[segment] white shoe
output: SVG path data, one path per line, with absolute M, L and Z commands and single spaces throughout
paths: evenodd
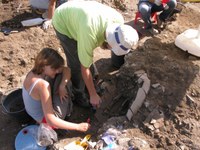
M 153 35 L 155 35 L 159 34 L 159 31 L 157 29 L 151 28 L 147 30 L 149 31 L 147 32 L 149 32 Z

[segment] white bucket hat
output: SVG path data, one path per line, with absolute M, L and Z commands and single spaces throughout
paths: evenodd
M 111 50 L 118 56 L 127 54 L 133 46 L 137 44 L 139 39 L 139 37 L 137 31 L 130 26 L 128 25 L 122 25 L 114 23 L 115 24 L 108 25 L 108 27 L 106 29 L 106 39 L 108 43 L 112 48 Z

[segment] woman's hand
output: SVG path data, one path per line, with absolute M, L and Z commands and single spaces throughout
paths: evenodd
M 69 96 L 68 93 L 66 86 L 68 83 L 71 77 L 71 73 L 70 68 L 66 67 L 62 67 L 60 72 L 62 72 L 62 78 L 61 82 L 59 86 L 58 93 L 60 97 L 61 103 L 63 100 L 67 100 L 68 96 Z
M 59 86 L 58 91 L 58 93 L 60 97 L 61 102 L 64 102 L 62 101 L 67 100 L 68 96 L 68 94 L 65 84 L 61 83 Z

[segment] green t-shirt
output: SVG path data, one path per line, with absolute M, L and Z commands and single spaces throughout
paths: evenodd
M 57 8 L 55 12 L 52 20 L 54 28 L 59 32 L 67 36 L 72 39 L 76 40 L 78 45 L 77 44 L 78 50 L 78 56 L 80 61 L 83 66 L 88 67 L 92 64 L 93 60 L 93 50 L 97 47 L 101 45 L 105 40 L 105 35 L 104 35 L 107 25 L 111 23 L 118 23 L 123 24 L 124 20 L 121 14 L 114 9 L 105 5 L 102 4 L 95 1 L 70 1 L 68 2 L 63 4 Z

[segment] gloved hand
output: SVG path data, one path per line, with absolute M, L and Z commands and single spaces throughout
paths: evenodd
M 160 6 L 162 4 L 162 0 L 154 0 L 154 3 L 158 6 Z
M 42 27 L 45 31 L 46 30 L 51 27 L 52 27 L 52 20 L 50 19 L 46 19 L 43 24 Z

